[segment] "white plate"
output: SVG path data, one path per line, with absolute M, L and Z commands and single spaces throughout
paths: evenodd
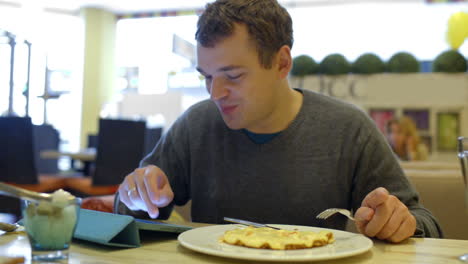
M 335 242 L 326 246 L 308 249 L 288 250 L 255 249 L 231 245 L 220 242 L 219 238 L 223 235 L 225 231 L 235 229 L 243 226 L 235 224 L 217 225 L 192 229 L 183 233 L 178 236 L 178 240 L 183 246 L 198 252 L 223 257 L 242 259 L 265 261 L 315 261 L 342 258 L 363 253 L 369 250 L 373 245 L 373 241 L 362 235 L 343 231 L 313 227 L 289 225 L 272 225 L 280 228 L 292 230 L 297 229 L 301 231 L 311 231 L 318 232 L 323 230 L 327 230 L 333 232 L 335 238 Z

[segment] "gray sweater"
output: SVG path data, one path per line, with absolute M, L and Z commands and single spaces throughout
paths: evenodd
M 193 106 L 181 116 L 162 138 L 151 154 L 142 161 L 141 165 L 155 164 L 167 174 L 175 196 L 174 201 L 175 205 L 183 205 L 192 199 L 192 220 L 196 222 L 223 223 L 223 217 L 231 217 L 266 223 L 306 225 L 339 229 L 345 229 L 346 217 L 337 215 L 324 221 L 315 218 L 318 213 L 331 207 L 346 208 L 356 211 L 367 194 L 378 187 L 385 187 L 407 205 L 417 220 L 418 233 L 428 237 L 442 237 L 441 230 L 436 220 L 418 201 L 418 195 L 404 174 L 385 139 L 365 113 L 354 106 L 326 96 L 309 91 L 301 91 L 304 96 L 303 104 L 297 116 L 288 128 L 265 144 L 256 144 L 241 130 L 231 130 L 224 123 L 214 103 L 207 100 Z M 133 214 L 121 203 L 115 206 L 120 213 Z M 167 216 L 171 206 L 161 213 Z

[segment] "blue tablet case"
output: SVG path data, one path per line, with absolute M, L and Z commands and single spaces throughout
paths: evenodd
M 110 246 L 125 247 L 140 247 L 140 230 L 148 230 L 158 232 L 165 232 L 180 233 L 192 229 L 193 227 L 175 224 L 161 222 L 156 220 L 149 220 L 137 219 L 131 216 L 108 213 L 84 209 L 80 209 L 77 227 L 74 234 L 74 238 L 89 241 L 96 243 Z

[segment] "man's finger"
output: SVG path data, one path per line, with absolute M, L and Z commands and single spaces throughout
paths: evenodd
M 136 210 L 140 210 L 140 208 L 135 205 L 125 193 L 125 191 L 120 191 L 119 189 L 119 197 L 120 201 L 126 205 L 129 209 L 134 211 Z
M 163 171 L 155 167 L 146 171 L 145 170 L 145 175 L 144 179 L 148 196 L 152 203 L 159 207 L 163 207 L 168 205 L 172 201 L 173 197 L 173 193 L 166 176 Z
M 365 228 L 368 223 L 372 218 L 374 214 L 375 213 L 373 209 L 366 207 L 360 207 L 356 212 L 354 216 L 355 220 L 355 223 L 356 227 L 360 233 L 364 233 L 365 229 Z
M 142 184 L 142 180 L 144 177 L 144 169 L 142 168 L 138 168 L 134 170 L 134 171 L 131 175 L 128 180 L 128 189 L 127 194 L 129 199 L 133 204 L 137 211 L 138 210 L 149 211 L 148 206 L 144 200 L 143 197 L 144 192 L 143 191 L 139 191 L 139 187 L 138 186 Z
M 168 184 L 164 184 L 162 185 L 158 184 L 158 181 L 167 181 L 163 175 L 158 175 L 156 176 L 152 175 L 153 177 L 145 177 L 145 183 L 148 196 L 151 201 L 151 202 L 159 207 L 163 207 L 168 205 L 172 199 L 172 195 L 173 197 L 172 191 L 169 185 Z
M 129 209 L 134 210 L 145 210 L 146 208 L 138 205 L 143 203 L 139 195 L 137 187 L 135 186 L 136 187 L 131 187 L 126 190 L 123 195 L 124 195 L 123 199 L 125 199 L 125 198 L 129 200 L 129 205 L 132 207 L 129 207 Z
M 146 210 L 151 218 L 157 218 L 159 215 L 159 211 L 157 206 L 152 203 L 147 193 L 146 185 L 145 184 L 143 180 L 141 183 L 137 184 L 137 188 L 139 193 L 140 198 L 142 199 L 146 208 Z
M 156 204 L 159 199 L 159 193 L 160 191 L 157 185 L 157 178 L 160 177 L 160 176 L 157 171 L 153 170 L 151 170 L 148 168 L 145 172 L 145 177 L 143 178 L 147 193 L 149 198 L 153 204 Z
M 404 221 L 400 226 L 396 232 L 388 239 L 387 240 L 394 243 L 398 243 L 408 238 L 413 235 L 416 229 L 416 221 L 413 215 L 410 214 Z
M 159 215 L 159 211 L 156 205 L 152 203 L 148 195 L 146 186 L 145 181 L 148 172 L 147 168 L 139 168 L 134 171 L 133 176 L 138 195 L 138 197 L 131 197 L 131 200 L 139 207 L 143 210 L 148 212 L 148 213 L 151 218 L 155 218 Z
M 137 205 L 132 202 L 132 197 L 129 197 L 129 195 L 132 191 L 130 190 L 135 190 L 136 193 L 136 187 L 133 180 L 133 173 L 132 173 L 128 175 L 127 175 L 123 183 L 119 186 L 119 191 L 118 189 L 119 195 L 119 199 L 131 210 L 140 210 L 140 209 Z
M 362 206 L 371 208 L 376 209 L 379 205 L 383 203 L 387 200 L 389 196 L 389 192 L 384 188 L 383 187 L 379 187 L 371 192 L 366 196 L 362 202 Z
M 162 190 L 161 191 L 159 199 L 157 205 L 160 207 L 164 207 L 170 204 L 172 201 L 174 197 L 174 196 L 173 192 L 169 184 L 165 184 L 167 185 L 164 185 Z
M 373 217 L 369 222 L 366 227 L 365 232 L 365 234 L 371 237 L 373 237 L 377 235 L 388 221 L 392 215 L 395 209 L 396 204 L 400 200 L 391 194 L 385 203 L 381 204 L 375 209 L 375 213 Z
M 393 212 L 393 213 L 390 218 L 387 222 L 382 228 L 381 231 L 375 236 L 379 239 L 384 240 L 388 239 L 395 234 L 400 226 L 408 215 L 409 213 L 405 206 L 398 206 Z

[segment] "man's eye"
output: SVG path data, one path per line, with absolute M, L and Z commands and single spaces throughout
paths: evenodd
M 239 74 L 235 75 L 226 75 L 229 80 L 236 80 L 242 76 L 242 74 Z

